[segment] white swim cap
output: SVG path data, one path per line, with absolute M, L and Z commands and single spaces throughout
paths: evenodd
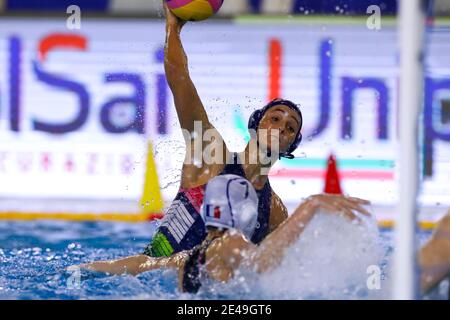
M 206 187 L 202 209 L 202 217 L 206 226 L 211 226 L 228 229 L 236 229 L 240 231 L 250 240 L 256 228 L 258 213 L 258 198 L 255 190 L 249 181 L 239 176 L 231 174 L 217 176 L 209 181 Z

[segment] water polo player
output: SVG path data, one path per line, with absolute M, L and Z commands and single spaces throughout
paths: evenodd
M 206 227 L 204 240 L 191 250 L 179 252 L 168 257 L 150 257 L 146 255 L 138 255 L 119 260 L 95 262 L 78 266 L 85 269 L 113 274 L 129 274 L 136 275 L 143 272 L 162 268 L 177 269 L 179 273 L 179 282 L 181 290 L 193 293 L 197 292 L 202 283 L 211 279 L 221 282 L 225 282 L 232 278 L 235 270 L 244 265 L 258 272 L 265 272 L 271 270 L 281 262 L 287 249 L 299 236 L 313 216 L 321 209 L 328 210 L 327 204 L 314 197 L 308 198 L 297 208 L 295 212 L 257 246 L 250 241 L 257 231 L 259 199 L 255 190 L 249 181 L 237 175 L 226 174 L 213 177 L 206 187 L 204 200 L 200 212 L 200 217 Z
M 257 246 L 250 241 L 256 231 L 258 212 L 258 198 L 255 190 L 249 181 L 235 175 L 220 175 L 210 180 L 205 191 L 205 197 L 201 209 L 201 217 L 206 227 L 206 236 L 202 243 L 190 250 L 177 253 L 169 257 L 150 257 L 146 255 L 139 255 L 111 261 L 101 261 L 68 268 L 80 268 L 112 274 L 129 274 L 136 275 L 140 273 L 157 269 L 177 269 L 179 273 L 179 284 L 181 290 L 193 293 L 198 291 L 201 285 L 212 279 L 221 282 L 226 282 L 234 276 L 235 270 L 244 265 L 260 273 L 270 271 L 281 263 L 286 251 L 298 238 L 316 213 L 320 211 L 330 212 L 330 208 L 326 202 L 321 201 L 316 197 L 309 197 L 297 208 L 295 212 Z M 421 270 L 421 286 L 423 294 L 428 292 L 443 280 L 450 275 L 450 210 L 445 217 L 439 222 L 435 232 L 419 252 L 419 259 Z
M 261 109 L 254 112 L 249 119 L 249 128 L 253 133 L 250 141 L 243 152 L 237 153 L 230 152 L 220 135 L 209 120 L 200 98 L 189 74 L 187 58 L 181 42 L 180 33 L 185 22 L 180 20 L 171 12 L 163 1 L 166 19 L 165 59 L 164 63 L 167 80 L 173 96 L 179 121 L 186 139 L 186 157 L 182 169 L 180 187 L 177 195 L 168 209 L 162 222 L 144 252 L 148 256 L 169 256 L 179 251 L 191 249 L 205 239 L 206 233 L 204 223 L 200 216 L 200 208 L 203 201 L 205 185 L 213 177 L 224 174 L 235 174 L 248 179 L 256 190 L 259 202 L 257 229 L 250 240 L 257 245 L 288 216 L 286 207 L 271 188 L 267 174 L 270 168 L 280 157 L 293 158 L 292 152 L 299 146 L 302 137 L 301 130 L 303 122 L 302 114 L 297 105 L 288 100 L 278 99 L 272 101 Z M 352 209 L 367 214 L 362 205 L 369 202 L 351 197 L 324 194 L 314 196 L 333 210 L 353 217 Z M 193 159 L 195 151 L 199 146 L 203 152 L 207 148 L 216 150 L 213 163 L 204 160 L 203 155 L 198 159 Z M 212 141 L 203 141 L 202 134 L 208 130 L 216 138 Z M 260 133 L 270 133 L 265 135 Z

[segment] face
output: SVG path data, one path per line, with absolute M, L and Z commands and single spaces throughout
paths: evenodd
M 279 148 L 280 152 L 284 152 L 288 150 L 289 146 L 293 143 L 302 124 L 300 117 L 297 112 L 284 105 L 275 105 L 266 111 L 258 126 L 258 134 L 260 135 L 262 129 L 267 130 L 267 139 L 263 139 L 259 142 L 266 145 L 268 149 L 272 149 L 273 143 L 279 143 Z M 278 130 L 278 137 L 271 134 L 271 130 Z M 259 136 L 263 138 L 264 136 Z

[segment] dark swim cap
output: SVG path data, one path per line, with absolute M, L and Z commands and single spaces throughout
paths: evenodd
M 260 122 L 267 110 L 274 106 L 279 105 L 284 105 L 297 112 L 301 120 L 301 124 L 298 131 L 295 139 L 286 152 L 280 153 L 280 157 L 284 157 L 289 159 L 293 159 L 294 157 L 292 154 L 298 147 L 302 139 L 301 129 L 303 124 L 303 119 L 302 114 L 300 110 L 296 104 L 291 101 L 277 98 L 268 103 L 267 105 L 260 109 L 253 112 L 249 119 L 248 125 L 248 129 L 252 129 L 256 131 L 258 128 Z

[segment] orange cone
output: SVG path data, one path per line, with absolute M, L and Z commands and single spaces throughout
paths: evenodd
M 325 184 L 324 193 L 333 194 L 343 194 L 340 184 L 339 174 L 338 173 L 335 156 L 331 153 L 328 159 L 327 170 L 325 178 Z

